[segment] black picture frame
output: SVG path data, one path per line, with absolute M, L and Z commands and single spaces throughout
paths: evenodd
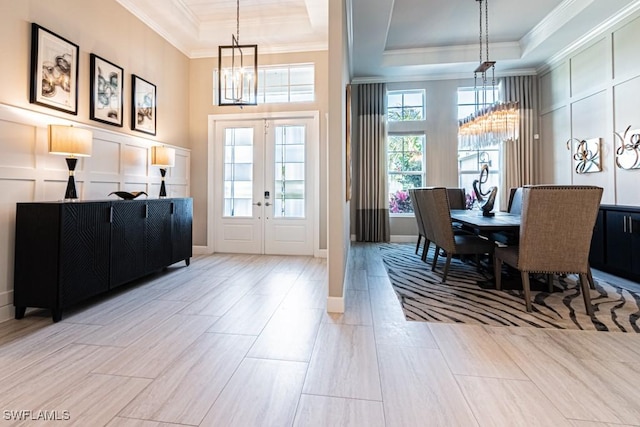
M 155 85 L 144 79 L 132 73 L 132 94 L 131 117 L 131 130 L 138 131 L 152 135 L 156 135 L 156 118 L 157 114 L 156 105 L 157 94 Z
M 79 46 L 72 42 L 35 23 L 32 23 L 30 93 L 30 103 L 36 104 L 68 113 L 77 115 L 78 103 L 78 84 Z
M 123 98 L 124 72 L 123 68 L 91 52 L 90 57 L 90 119 L 100 122 L 120 127 L 123 127 Z

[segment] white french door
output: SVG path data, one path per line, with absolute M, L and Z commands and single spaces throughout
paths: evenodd
M 314 230 L 314 163 L 312 155 L 317 155 L 318 131 L 312 118 L 273 118 L 275 119 L 227 120 L 216 121 L 214 126 L 215 148 L 214 162 L 215 252 L 312 255 Z

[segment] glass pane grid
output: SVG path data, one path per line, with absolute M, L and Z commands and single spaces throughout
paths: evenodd
M 225 130 L 224 165 L 224 216 L 229 217 L 251 217 L 253 213 L 252 209 L 253 191 L 253 128 L 229 128 Z
M 283 218 L 301 218 L 305 216 L 305 193 L 306 189 L 305 174 L 305 142 L 306 128 L 302 126 L 278 126 L 275 130 L 275 140 L 274 199 L 274 217 Z
M 387 142 L 388 174 L 389 196 L 389 205 L 390 213 L 399 214 L 413 212 L 413 208 L 409 197 L 408 190 L 412 188 L 421 187 L 424 185 L 424 147 L 425 135 L 390 135 Z

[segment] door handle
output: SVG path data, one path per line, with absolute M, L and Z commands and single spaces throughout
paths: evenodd
M 271 206 L 271 203 L 269 202 L 265 202 L 265 206 Z
M 633 225 L 632 218 L 631 216 L 627 217 L 629 218 L 629 225 L 628 230 L 629 228 L 629 233 L 632 234 L 633 232 Z
M 253 205 L 260 206 L 262 206 L 262 203 L 260 202 L 256 202 L 258 203 L 253 203 Z
M 623 218 L 623 232 L 626 233 L 627 231 L 627 218 L 629 217 L 625 216 Z

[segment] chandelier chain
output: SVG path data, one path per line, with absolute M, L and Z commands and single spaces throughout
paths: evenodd
M 236 17 L 236 25 L 237 23 L 236 30 L 236 40 L 239 44 L 239 0 L 237 0 Z

